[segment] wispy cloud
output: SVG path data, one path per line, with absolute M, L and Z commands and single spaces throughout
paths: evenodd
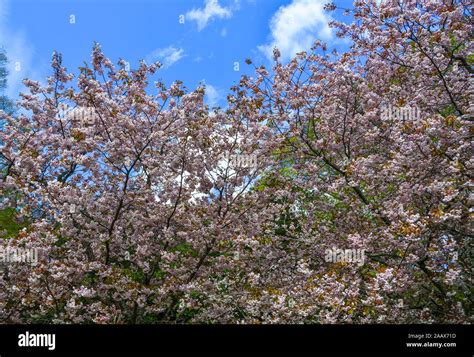
M 171 46 L 164 48 L 159 48 L 153 51 L 153 52 L 146 56 L 145 61 L 149 63 L 157 61 L 160 61 L 163 65 L 166 68 L 170 67 L 184 57 L 185 58 L 184 49 Z
M 7 5 L 8 5 L 6 0 L 0 0 L 0 24 L 3 24 L 8 14 L 8 9 Z
M 17 98 L 19 93 L 24 87 L 22 83 L 23 79 L 27 77 L 37 79 L 44 78 L 40 74 L 41 66 L 33 67 L 33 62 L 34 48 L 28 40 L 27 36 L 24 32 L 11 29 L 7 25 L 9 14 L 9 5 L 8 0 L 0 0 L 0 46 L 6 50 L 9 62 L 7 68 L 9 72 L 8 81 L 8 86 L 4 94 L 11 98 Z
M 271 39 L 269 43 L 262 45 L 258 47 L 268 58 L 272 58 L 273 48 L 276 47 L 280 50 L 283 60 L 289 59 L 297 53 L 305 50 L 309 50 L 317 38 L 326 41 L 334 38 L 333 32 L 328 24 L 332 19 L 323 8 L 327 0 L 293 0 L 290 4 L 279 8 L 270 21 L 270 25 Z
M 220 101 L 224 98 L 224 96 L 222 90 L 221 90 L 216 87 L 209 84 L 204 83 L 205 85 L 206 101 L 210 108 L 218 106 Z
M 205 0 L 205 4 L 204 8 L 192 9 L 191 11 L 187 12 L 185 16 L 187 20 L 196 21 L 198 27 L 198 31 L 200 31 L 206 27 L 210 21 L 211 21 L 215 18 L 228 18 L 232 17 L 233 11 L 237 9 L 239 5 L 239 1 L 235 1 L 233 6 L 228 7 L 224 7 L 219 4 L 218 0 Z

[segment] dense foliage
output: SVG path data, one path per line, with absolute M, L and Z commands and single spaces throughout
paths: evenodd
M 21 112 L 15 117 L 3 115 L 7 123 L 0 134 L 3 171 L 0 193 L 11 198 L 1 203 L 26 226 L 2 241 L 2 246 L 41 250 L 39 264 L 10 263 L 0 279 L 0 322 L 127 323 L 188 322 L 225 323 L 359 323 L 468 322 L 472 313 L 472 230 L 470 225 L 472 197 L 472 5 L 467 1 L 355 1 L 352 24 L 334 23 L 339 35 L 354 43 L 347 53 L 327 52 L 326 45 L 317 41 L 309 53 L 303 52 L 286 64 L 280 62 L 277 48 L 273 70 L 257 66 L 255 78 L 245 76 L 229 95 L 227 108 L 210 111 L 204 101 L 205 87 L 187 93 L 180 81 L 167 88 L 160 81 L 149 91 L 148 79 L 160 66 L 142 63 L 137 70 L 127 71 L 124 60 L 114 66 L 95 45 L 90 66 L 83 67 L 77 80 L 62 67 L 60 54 L 53 55 L 53 73 L 45 87 L 31 80 L 25 82 L 30 91 L 21 95 Z M 364 261 L 327 261 L 327 249 L 357 249 L 365 251 Z

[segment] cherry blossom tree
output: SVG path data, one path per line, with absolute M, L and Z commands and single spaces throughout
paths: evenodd
M 343 54 L 329 53 L 326 45 L 316 41 L 311 53 L 301 52 L 288 64 L 279 63 L 279 50 L 274 50 L 275 62 L 272 75 L 263 67 L 257 67 L 257 79 L 243 78 L 240 85 L 256 94 L 249 95 L 261 106 L 275 132 L 285 137 L 285 145 L 279 152 L 280 160 L 288 164 L 274 176 L 284 189 L 289 208 L 297 209 L 287 216 L 280 240 L 284 247 L 282 254 L 293 252 L 286 259 L 302 266 L 299 278 L 296 269 L 277 295 L 284 312 L 270 309 L 282 321 L 306 320 L 328 322 L 452 322 L 467 321 L 472 308 L 469 298 L 472 234 L 469 221 L 472 198 L 471 186 L 472 174 L 472 38 L 469 30 L 472 7 L 466 2 L 395 2 L 355 1 L 353 10 L 348 10 L 356 21 L 348 25 L 334 21 L 339 36 L 350 38 L 353 43 L 351 50 Z M 367 260 L 361 267 L 350 264 L 324 264 L 324 254 L 331 246 L 360 248 L 366 250 Z M 276 276 L 288 276 L 288 266 L 281 265 L 282 257 L 274 255 L 277 275 L 266 275 L 267 283 L 278 281 Z M 293 301 L 291 309 L 283 302 Z M 327 5 L 328 9 L 336 10 L 335 5 Z
M 19 247 L 41 251 L 38 264 L 9 263 L 0 279 L 0 322 L 115 323 L 200 322 L 213 323 L 359 323 L 467 322 L 473 309 L 470 301 L 472 172 L 472 66 L 471 5 L 466 1 L 385 1 L 365 0 L 346 10 L 353 18 L 353 23 L 333 22 L 332 26 L 353 44 L 345 54 L 330 50 L 318 40 L 310 51 L 300 53 L 288 63 L 281 63 L 279 50 L 275 48 L 273 69 L 255 66 L 256 77 L 245 76 L 229 93 L 227 108 L 210 110 L 204 101 L 205 85 L 189 92 L 179 80 L 168 89 L 162 82 L 149 83 L 160 63 L 128 70 L 124 60 L 115 67 L 96 44 L 90 64 L 82 68 L 77 79 L 62 66 L 60 54 L 53 54 L 53 73 L 45 86 L 27 79 L 28 93 L 22 93 L 17 117 L 1 114 L 6 124 L 0 133 L 2 174 L 0 196 L 15 198 L 1 202 L 28 223 L 17 235 L 1 241 L 2 249 Z M 348 260 L 339 252 L 361 251 Z M 331 3 L 325 8 L 338 11 Z
M 212 113 L 203 102 L 204 88 L 186 94 L 180 81 L 167 88 L 160 82 L 155 83 L 155 94 L 148 94 L 148 78 L 159 66 L 142 63 L 136 71 L 127 72 L 123 60 L 117 70 L 96 45 L 92 55 L 92 67 L 82 67 L 75 90 L 69 83 L 74 79 L 61 65 L 61 55 L 54 54 L 52 64 L 54 72 L 45 88 L 35 81 L 25 81 L 31 93 L 22 94 L 21 107 L 30 114 L 22 113 L 16 118 L 7 117 L 6 130 L 2 131 L 2 155 L 6 169 L 1 190 L 12 192 L 18 197 L 15 206 L 19 215 L 28 217 L 31 222 L 17 237 L 3 241 L 4 245 L 40 249 L 42 258 L 36 266 L 10 265 L 2 280 L 1 312 L 2 321 L 119 322 L 186 321 L 194 316 L 218 290 L 228 265 L 233 261 L 233 241 L 240 237 L 249 237 L 258 230 L 257 212 L 265 212 L 267 203 L 263 194 L 246 195 L 266 165 L 273 143 L 268 128 L 256 125 L 256 118 L 244 117 L 239 107 Z M 251 154 L 258 157 L 253 166 L 231 165 L 229 157 Z

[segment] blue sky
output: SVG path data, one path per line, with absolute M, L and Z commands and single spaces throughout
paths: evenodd
M 9 87 L 6 94 L 15 99 L 22 87 L 21 80 L 26 77 L 43 81 L 50 72 L 49 63 L 53 49 L 63 54 L 63 62 L 70 72 L 78 73 L 77 68 L 89 60 L 94 41 L 100 43 L 105 54 L 115 63 L 121 58 L 129 62 L 133 69 L 142 58 L 149 62 L 159 60 L 165 65 L 158 73 L 157 78 L 161 78 L 168 84 L 177 79 L 183 81 L 187 88 L 194 89 L 201 81 L 207 84 L 207 101 L 212 105 L 223 105 L 229 88 L 244 74 L 253 73 L 252 68 L 245 64 L 245 58 L 251 58 L 255 64 L 270 65 L 269 55 L 274 46 L 280 47 L 284 61 L 297 52 L 309 48 L 314 40 L 319 38 L 339 48 L 344 46 L 327 25 L 331 18 L 322 8 L 326 0 L 0 0 L 0 46 L 6 49 L 10 61 Z M 348 6 L 351 1 L 343 0 L 336 3 Z

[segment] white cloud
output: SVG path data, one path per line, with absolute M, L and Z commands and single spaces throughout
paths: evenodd
M 223 7 L 219 4 L 218 0 L 205 0 L 205 8 L 194 9 L 186 13 L 186 19 L 197 22 L 198 30 L 199 32 L 206 27 L 208 23 L 214 18 L 229 18 L 232 16 L 233 8 L 229 7 Z M 235 3 L 238 4 L 238 2 Z
M 160 61 L 166 69 L 184 57 L 184 51 L 182 48 L 178 48 L 171 46 L 169 46 L 165 48 L 160 48 L 153 51 L 153 52 L 146 56 L 145 61 L 149 63 L 157 61 Z
M 8 14 L 7 1 L 5 0 L 0 0 L 0 24 L 2 24 L 6 18 Z
M 319 39 L 325 41 L 333 39 L 333 33 L 328 24 L 332 19 L 323 8 L 327 0 L 293 0 L 289 5 L 281 6 L 273 16 L 270 22 L 271 39 L 269 43 L 258 47 L 268 58 L 272 58 L 273 52 L 273 48 L 276 47 L 280 50 L 283 60 L 289 59 L 297 53 L 311 48 L 315 40 Z
M 207 102 L 210 108 L 218 106 L 220 100 L 224 98 L 222 91 L 216 87 L 209 84 L 205 84 L 205 90 Z
M 26 34 L 21 31 L 14 31 L 7 26 L 9 12 L 7 0 L 0 0 L 0 46 L 5 49 L 9 61 L 7 67 L 9 74 L 7 80 L 8 81 L 5 95 L 13 99 L 17 98 L 20 91 L 24 89 L 22 82 L 24 78 L 43 79 L 42 67 L 41 69 L 37 62 L 35 67 L 33 63 L 34 48 L 27 38 Z

